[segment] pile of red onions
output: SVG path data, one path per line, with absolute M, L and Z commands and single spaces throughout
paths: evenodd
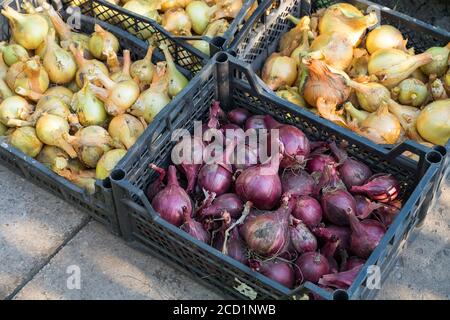
M 199 147 L 191 155 L 198 160 L 193 165 L 184 157 L 182 162 L 170 166 L 166 177 L 165 171 L 154 164 L 149 166 L 161 176 L 149 182 L 147 194 L 156 212 L 164 219 L 177 226 L 196 239 L 212 246 L 223 253 L 284 286 L 292 288 L 308 280 L 330 290 L 346 289 L 350 286 L 367 259 L 379 243 L 401 208 L 399 183 L 394 176 L 386 173 L 373 174 L 370 168 L 358 159 L 348 156 L 345 148 L 333 142 L 316 141 L 311 142 L 301 130 L 294 126 L 281 124 L 270 116 L 253 115 L 244 108 L 234 109 L 225 114 L 215 102 L 208 123 L 204 128 L 218 131 L 224 138 L 223 154 L 216 163 L 199 161 L 202 149 L 211 145 L 199 137 L 177 143 L 178 149 L 185 144 L 190 148 Z M 276 135 L 279 139 L 270 147 L 252 146 L 240 138 L 227 136 L 231 132 L 237 132 L 241 130 L 256 129 L 259 137 L 269 138 Z M 245 157 L 245 164 L 233 163 L 239 157 L 232 157 L 233 151 L 240 147 L 255 151 L 253 158 Z M 267 150 L 267 160 L 260 159 L 261 150 Z M 218 122 L 217 114 L 222 114 Z

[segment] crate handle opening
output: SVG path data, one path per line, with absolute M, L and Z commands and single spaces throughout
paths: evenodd
M 435 145 L 432 149 L 438 152 L 442 155 L 443 158 L 445 158 L 447 154 L 447 149 L 444 147 L 439 145 Z
M 443 157 L 441 153 L 437 151 L 431 151 L 426 154 L 426 160 L 431 164 L 437 164 L 441 162 Z
M 110 178 L 111 179 L 114 181 L 119 181 L 125 178 L 125 174 L 124 170 L 120 169 L 116 169 L 118 170 L 115 170 L 111 173 Z
M 333 291 L 333 300 L 349 300 L 349 297 L 347 291 L 340 289 Z

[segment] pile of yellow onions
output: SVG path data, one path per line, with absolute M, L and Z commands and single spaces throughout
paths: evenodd
M 30 3 L 25 7 L 28 12 L 20 13 L 9 7 L 3 8 L 2 13 L 9 21 L 12 35 L 10 42 L 1 42 L 0 48 L 0 138 L 32 158 L 43 163 L 56 173 L 91 193 L 95 192 L 95 181 L 106 179 L 117 164 L 133 146 L 152 120 L 187 84 L 188 80 L 177 68 L 166 46 L 162 43 L 159 48 L 164 52 L 166 61 L 158 62 L 156 66 L 151 62 L 156 43 L 149 47 L 147 54 L 142 60 L 132 61 L 130 50 L 121 50 L 119 41 L 114 35 L 97 24 L 91 35 L 74 33 L 52 7 L 44 2 L 38 12 Z
M 280 38 L 278 50 L 268 57 L 261 71 L 262 80 L 279 96 L 300 107 L 307 108 L 320 116 L 381 144 L 396 144 L 408 138 L 427 145 L 434 144 L 445 145 L 450 137 L 450 70 L 449 65 L 450 43 L 443 47 L 432 47 L 422 53 L 414 54 L 414 48 L 407 48 L 407 41 L 398 29 L 390 25 L 377 25 L 378 19 L 374 13 L 365 14 L 350 3 L 337 3 L 310 16 L 305 16 L 300 19 L 291 16 L 287 17 L 295 26 Z

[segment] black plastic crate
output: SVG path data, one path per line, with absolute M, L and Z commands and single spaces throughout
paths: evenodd
M 224 48 L 227 48 L 231 42 L 239 33 L 248 11 L 256 0 L 243 0 L 244 4 L 236 18 L 231 22 L 229 27 L 223 36 L 211 38 L 207 37 L 177 37 L 166 30 L 159 24 L 155 21 L 146 17 L 125 9 L 122 6 L 111 3 L 105 0 L 62 0 L 64 7 L 76 6 L 81 8 L 81 13 L 87 15 L 92 16 L 118 26 L 124 29 L 141 39 L 147 40 L 150 34 L 155 37 L 159 41 L 167 41 L 171 44 L 168 45 L 170 51 L 176 53 L 174 56 L 180 59 L 179 64 L 193 71 L 200 71 L 199 61 L 209 60 L 209 57 L 185 41 L 188 39 L 201 39 L 210 43 L 211 53 L 215 53 Z
M 122 162 L 111 175 L 114 197 L 118 211 L 118 215 L 124 239 L 132 246 L 157 256 L 203 283 L 217 289 L 225 296 L 241 299 L 302 299 L 305 293 L 314 293 L 326 299 L 369 299 L 377 292 L 364 286 L 369 265 L 380 266 L 382 281 L 386 278 L 411 231 L 428 208 L 433 199 L 442 159 L 441 153 L 429 150 L 416 143 L 408 141 L 390 150 L 362 139 L 358 136 L 337 126 L 330 126 L 303 109 L 283 105 L 282 100 L 264 91 L 248 65 L 242 64 L 227 53 L 218 53 L 205 68 L 201 77 L 190 83 L 192 87 L 183 97 L 179 97 L 173 109 L 169 110 L 146 132 L 145 141 L 134 157 Z M 184 128 L 192 132 L 195 120 L 206 120 L 212 100 L 218 100 L 225 110 L 237 107 L 243 107 L 256 114 L 269 114 L 282 122 L 292 124 L 302 129 L 311 140 L 333 140 L 339 142 L 346 141 L 349 145 L 348 151 L 354 157 L 366 163 L 376 172 L 386 172 L 395 175 L 401 183 L 401 191 L 404 202 L 403 208 L 367 262 L 349 290 L 330 292 L 308 282 L 293 291 L 256 272 L 196 239 L 162 219 L 153 208 L 143 192 L 158 175 L 148 167 L 151 162 L 166 168 L 170 161 L 171 150 L 174 144 L 171 140 L 172 130 Z M 421 157 L 418 163 L 401 155 L 407 150 Z
M 36 160 L 30 157 L 13 147 L 7 144 L 5 140 L 0 140 L 0 164 L 4 165 L 14 172 L 63 199 L 89 214 L 96 220 L 103 224 L 114 234 L 120 235 L 120 231 L 114 202 L 112 196 L 111 184 L 109 178 L 102 181 L 96 180 L 96 190 L 94 194 L 90 195 L 81 188 L 58 175 Z M 89 34 L 93 32 L 95 23 L 99 24 L 105 29 L 114 34 L 119 40 L 121 48 L 130 50 L 132 59 L 141 59 L 145 56 L 147 49 L 147 43 L 132 36 L 120 29 L 101 21 L 96 20 L 91 17 L 79 16 L 81 31 Z M 1 32 L 0 40 L 9 40 L 10 36 L 10 31 L 7 19 L 0 14 Z M 164 57 L 160 51 L 156 50 L 153 56 L 154 62 L 164 60 Z M 10 6 L 16 9 L 20 7 L 21 1 L 11 2 Z M 180 68 L 180 71 L 189 78 L 193 76 L 188 70 Z M 133 158 L 134 147 L 129 150 L 124 158 L 130 157 Z M 59 11 L 65 20 L 67 16 L 64 11 Z

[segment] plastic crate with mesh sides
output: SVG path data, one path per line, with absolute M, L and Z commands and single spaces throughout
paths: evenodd
M 241 299 L 302 299 L 312 293 L 325 299 L 371 299 L 376 292 L 366 286 L 368 268 L 374 265 L 380 268 L 382 280 L 386 278 L 411 231 L 423 213 L 427 211 L 434 197 L 442 156 L 439 152 L 429 150 L 417 144 L 406 142 L 391 150 L 383 148 L 337 126 L 330 127 L 303 109 L 284 105 L 281 99 L 268 94 L 247 65 L 242 64 L 230 55 L 219 52 L 205 68 L 201 77 L 192 82 L 192 88 L 177 100 L 176 104 L 156 121 L 147 133 L 145 142 L 140 146 L 140 152 L 122 162 L 111 175 L 113 190 L 123 237 L 131 246 L 152 254 L 192 276 L 197 281 L 214 288 L 224 296 Z M 385 172 L 393 174 L 401 183 L 401 196 L 403 200 L 403 208 L 348 290 L 327 291 L 309 282 L 291 290 L 254 271 L 210 246 L 195 239 L 180 229 L 165 221 L 155 212 L 145 194 L 148 185 L 158 177 L 149 167 L 150 162 L 165 168 L 170 164 L 172 147 L 171 134 L 175 129 L 186 129 L 192 132 L 195 121 L 208 119 L 209 109 L 213 100 L 218 100 L 225 111 L 238 107 L 244 108 L 255 114 L 270 114 L 279 121 L 297 126 L 313 141 L 321 140 L 341 142 L 346 141 L 349 146 L 348 151 L 350 155 L 369 165 L 374 172 Z M 401 155 L 406 150 L 414 153 L 421 159 L 418 163 Z

